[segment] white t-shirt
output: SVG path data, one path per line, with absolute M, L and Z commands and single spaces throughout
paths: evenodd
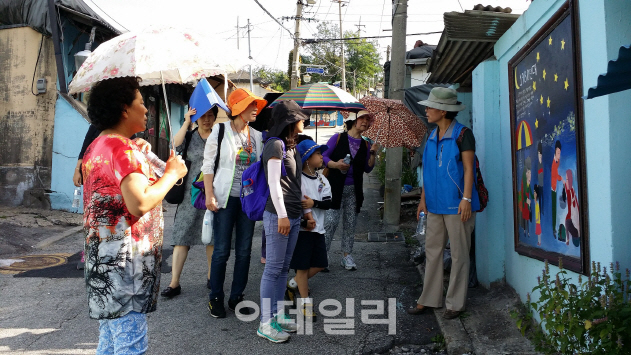
M 305 195 L 314 200 L 323 201 L 331 200 L 331 193 L 330 184 L 326 177 L 320 174 L 316 177 L 308 175 L 303 172 L 302 175 L 301 187 L 302 195 Z M 324 224 L 326 211 L 318 208 L 311 208 L 312 215 L 316 222 L 316 227 L 310 231 L 321 234 L 325 234 Z M 301 228 L 303 232 L 307 229 Z

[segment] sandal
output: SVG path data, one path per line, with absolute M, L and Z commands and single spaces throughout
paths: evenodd
M 429 307 L 424 306 L 420 305 L 416 305 L 407 309 L 407 313 L 411 315 L 419 315 L 425 312 Z M 417 307 L 419 306 L 423 307 L 421 308 Z

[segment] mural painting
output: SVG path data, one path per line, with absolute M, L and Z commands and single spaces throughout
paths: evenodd
M 560 256 L 567 268 L 580 272 L 584 270 L 587 255 L 586 200 L 583 157 L 582 110 L 577 69 L 578 50 L 576 43 L 571 6 L 568 2 L 532 40 L 528 45 L 509 62 L 511 97 L 511 113 L 515 230 L 515 248 L 518 253 L 557 264 Z

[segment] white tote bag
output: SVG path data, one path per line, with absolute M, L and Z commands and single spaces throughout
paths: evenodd
M 214 213 L 209 210 L 206 210 L 203 221 L 202 234 L 202 243 L 205 244 L 210 244 L 213 240 L 213 217 Z

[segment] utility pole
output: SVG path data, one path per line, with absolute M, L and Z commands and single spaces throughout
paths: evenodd
M 238 51 L 240 49 L 239 42 L 239 18 L 237 15 L 237 27 L 236 25 L 237 33 L 237 47 Z
M 387 47 L 386 53 L 387 57 L 386 61 L 390 61 L 390 53 L 391 47 L 389 44 Z
M 361 27 L 365 27 L 365 25 L 362 25 L 361 22 L 361 15 L 359 19 L 359 23 L 358 25 L 354 25 L 358 28 L 357 34 L 357 38 L 358 36 L 359 38 L 362 30 Z
M 250 25 L 250 19 L 248 19 L 247 30 L 248 28 L 248 47 L 249 55 L 248 57 L 250 61 L 249 70 L 250 68 L 250 91 L 253 92 L 253 81 L 252 62 L 251 50 L 250 39 L 250 34 L 251 30 Z
M 342 13 L 341 15 L 342 4 L 343 0 L 332 0 L 333 2 L 337 2 L 339 6 L 339 21 L 340 33 L 340 37 L 342 40 L 340 41 L 341 45 L 341 65 L 342 73 L 341 86 L 342 90 L 346 91 L 346 76 L 345 78 L 346 73 L 345 64 L 344 45 L 342 23 Z
M 392 46 L 392 59 L 390 67 L 390 87 L 389 98 L 403 101 L 404 97 L 405 61 L 405 49 L 407 10 L 407 0 L 394 0 L 393 3 L 394 8 Z M 386 174 L 384 208 L 384 223 L 388 229 L 397 231 L 400 221 L 401 185 L 402 163 L 402 147 L 388 148 L 386 151 Z
M 300 36 L 300 22 L 302 14 L 302 0 L 297 0 L 297 8 L 295 20 L 294 48 L 293 53 L 293 67 L 291 79 L 291 90 L 297 87 L 299 82 L 300 68 L 299 54 Z

